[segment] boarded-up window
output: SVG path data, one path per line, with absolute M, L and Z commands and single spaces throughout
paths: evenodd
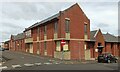
M 87 24 L 84 24 L 84 33 L 87 34 Z
M 39 38 L 40 31 L 40 27 L 38 27 L 37 30 L 37 35 Z
M 48 33 L 47 32 L 47 26 L 44 26 L 44 34 Z
M 69 33 L 69 29 L 70 19 L 65 19 L 65 32 L 68 33 Z
M 56 34 L 58 30 L 58 22 L 55 22 L 54 25 L 54 30 Z
M 63 45 L 63 49 L 64 51 L 68 51 L 69 49 L 68 43 L 69 44 L 67 40 L 65 45 Z
M 60 41 L 57 41 L 56 44 L 56 51 L 61 51 Z
M 46 42 L 44 42 L 44 50 L 46 51 L 47 50 L 46 46 Z
M 31 30 L 29 30 L 25 32 L 26 37 L 31 37 Z

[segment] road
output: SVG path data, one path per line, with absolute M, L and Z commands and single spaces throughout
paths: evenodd
M 79 64 L 75 63 L 77 64 L 66 63 L 65 61 L 63 62 L 62 62 L 59 60 L 54 60 L 47 57 L 41 57 L 37 55 L 35 55 L 19 52 L 9 51 L 5 51 L 1 54 L 4 56 L 8 58 L 9 59 L 11 60 L 6 61 L 2 66 L 1 68 L 0 66 L 0 69 L 7 70 L 118 70 L 118 64 L 116 63 L 108 63 L 110 64 L 104 63 L 77 63 Z

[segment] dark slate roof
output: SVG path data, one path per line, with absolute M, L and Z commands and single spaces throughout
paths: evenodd
M 5 44 L 9 43 L 10 40 L 4 42 Z
M 48 18 L 36 23 L 31 26 L 25 29 L 28 30 L 32 28 L 36 27 L 47 22 L 56 18 L 61 14 L 59 13 L 58 13 L 50 17 L 48 17 Z
M 25 37 L 24 33 L 20 33 L 20 34 L 15 35 L 11 35 L 13 36 L 13 40 L 17 40 L 22 39 Z
M 104 38 L 106 42 L 118 42 L 118 38 L 115 36 L 111 34 L 107 33 L 102 35 L 104 36 Z
M 118 40 L 119 44 L 120 42 L 120 36 L 117 36 Z
M 98 30 L 93 30 L 95 31 L 91 31 L 90 34 L 90 41 L 95 41 L 95 38 L 94 37 L 97 31 Z
M 60 16 L 60 12 L 63 12 L 68 10 L 76 5 L 80 6 L 77 4 L 77 3 L 68 8 L 62 11 L 61 11 L 58 13 L 50 17 L 49 17 L 46 19 L 36 23 L 29 27 L 24 30 L 29 30 L 30 29 L 38 26 L 52 20 L 59 17 Z M 83 11 L 82 11 L 86 17 L 87 17 Z

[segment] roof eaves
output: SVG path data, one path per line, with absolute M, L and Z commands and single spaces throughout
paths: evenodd
M 34 24 L 31 26 L 25 29 L 28 30 L 32 28 L 36 27 L 49 21 L 59 17 L 60 14 L 58 13 L 54 15 L 43 20 Z

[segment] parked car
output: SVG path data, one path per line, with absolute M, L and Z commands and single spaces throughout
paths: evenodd
M 0 47 L 0 51 L 5 51 L 5 49 Z
M 99 55 L 98 58 L 98 62 L 101 63 L 112 63 L 112 62 L 116 63 L 118 59 L 116 59 L 118 58 L 114 56 L 110 53 L 103 53 Z

